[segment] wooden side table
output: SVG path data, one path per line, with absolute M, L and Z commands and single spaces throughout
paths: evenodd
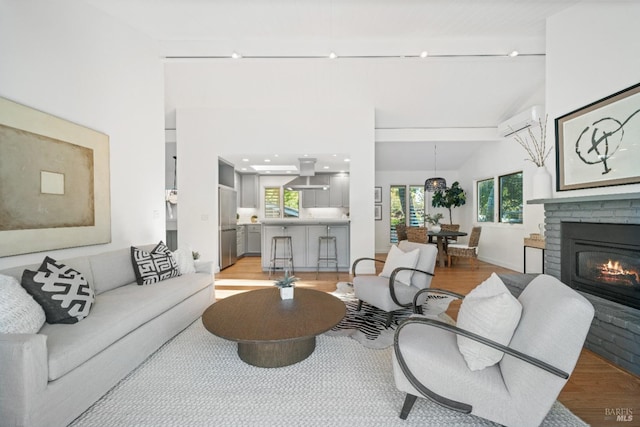
M 544 260 L 546 244 L 545 240 L 543 239 L 524 238 L 524 245 L 523 252 L 524 250 L 523 261 L 523 273 L 527 274 L 526 273 L 526 261 L 527 247 L 541 249 L 542 251 L 542 273 L 544 273 Z

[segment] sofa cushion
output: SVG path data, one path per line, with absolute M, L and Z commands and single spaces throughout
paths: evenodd
M 504 345 L 508 345 L 520 320 L 522 307 L 519 301 L 513 297 L 497 275 L 493 272 L 490 277 L 473 290 L 463 299 L 458 316 L 457 325 L 458 327 Z M 492 366 L 501 360 L 505 353 L 470 339 L 457 335 L 458 346 L 469 368 L 474 371 L 483 369 L 488 366 Z
M 81 273 L 74 269 L 49 257 L 45 258 L 38 271 L 24 270 L 22 278 L 22 285 L 44 309 L 48 323 L 76 323 L 88 316 L 95 298 L 93 291 Z
M 89 260 L 91 267 L 95 292 L 98 295 L 109 290 L 135 282 L 136 278 L 131 258 L 131 252 L 130 248 L 125 248 L 89 256 Z M 157 245 L 153 245 L 148 245 L 138 246 L 143 250 L 150 251 Z
M 179 274 L 188 274 L 196 272 L 195 261 L 194 262 L 192 251 L 190 247 L 182 248 L 175 250 L 172 254 L 178 266 Z
M 197 273 L 177 277 L 160 282 L 152 286 L 138 286 L 135 282 L 98 295 L 90 316 L 81 322 L 73 325 L 55 324 L 45 324 L 40 333 L 46 335 L 49 354 L 48 366 L 49 380 L 54 380 L 66 374 L 140 326 L 169 310 L 208 286 L 212 284 L 212 275 Z
M 402 251 L 407 252 L 418 248 L 420 252 L 415 268 L 424 271 L 433 273 L 434 272 L 437 255 L 437 246 L 434 244 L 426 244 L 406 241 L 402 241 L 397 245 Z M 432 280 L 432 276 L 414 272 L 411 278 L 411 284 L 420 289 L 428 288 L 430 285 Z
M 28 294 L 15 277 L 0 274 L 0 333 L 29 334 L 34 334 L 38 332 L 45 322 L 45 314 L 43 308 Z
M 396 246 L 392 245 L 388 254 L 382 271 L 378 276 L 389 278 L 395 269 L 400 267 L 415 268 L 420 253 L 419 249 L 414 249 L 406 252 L 400 249 Z M 398 272 L 395 278 L 395 281 L 407 285 L 411 285 L 411 277 L 414 271 L 407 270 L 403 270 Z
M 162 241 L 150 252 L 131 246 L 131 258 L 138 285 L 146 285 L 156 283 L 179 275 L 177 264 L 170 251 Z

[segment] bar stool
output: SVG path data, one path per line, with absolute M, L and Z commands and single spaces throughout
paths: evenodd
M 330 263 L 335 263 L 335 267 L 338 280 L 339 278 L 338 266 L 337 247 L 337 241 L 335 236 L 319 236 L 318 256 L 317 263 L 316 279 L 318 278 L 319 270 L 321 261 L 325 261 L 328 267 Z M 323 243 L 325 250 L 326 254 L 324 257 L 322 251 L 323 247 Z M 333 251 L 334 252 L 330 253 L 330 247 L 333 246 Z
M 294 269 L 293 256 L 292 241 L 291 236 L 272 236 L 269 272 L 269 278 L 271 278 L 272 271 L 276 271 L 278 260 L 283 262 L 282 268 L 286 270 L 288 266 L 291 275 L 295 274 Z M 282 254 L 282 256 L 278 256 L 278 249 Z

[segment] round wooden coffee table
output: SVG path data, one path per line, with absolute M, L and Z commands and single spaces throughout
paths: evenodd
M 226 339 L 238 342 L 238 353 L 240 358 L 249 364 L 261 367 L 278 367 L 290 365 L 305 359 L 315 350 L 316 336 L 327 331 L 340 322 L 346 313 L 345 304 L 339 299 L 327 293 L 313 290 L 295 287 L 294 298 L 290 300 L 281 300 L 278 287 L 272 288 L 250 291 L 225 298 L 213 304 L 203 313 L 202 320 L 206 329 L 213 334 Z

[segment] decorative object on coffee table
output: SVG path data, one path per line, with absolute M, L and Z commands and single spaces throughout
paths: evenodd
M 294 276 L 289 276 L 288 270 L 285 270 L 285 276 L 281 279 L 277 281 L 273 284 L 280 289 L 280 296 L 282 300 L 293 299 L 295 286 L 294 283 L 300 279 Z

